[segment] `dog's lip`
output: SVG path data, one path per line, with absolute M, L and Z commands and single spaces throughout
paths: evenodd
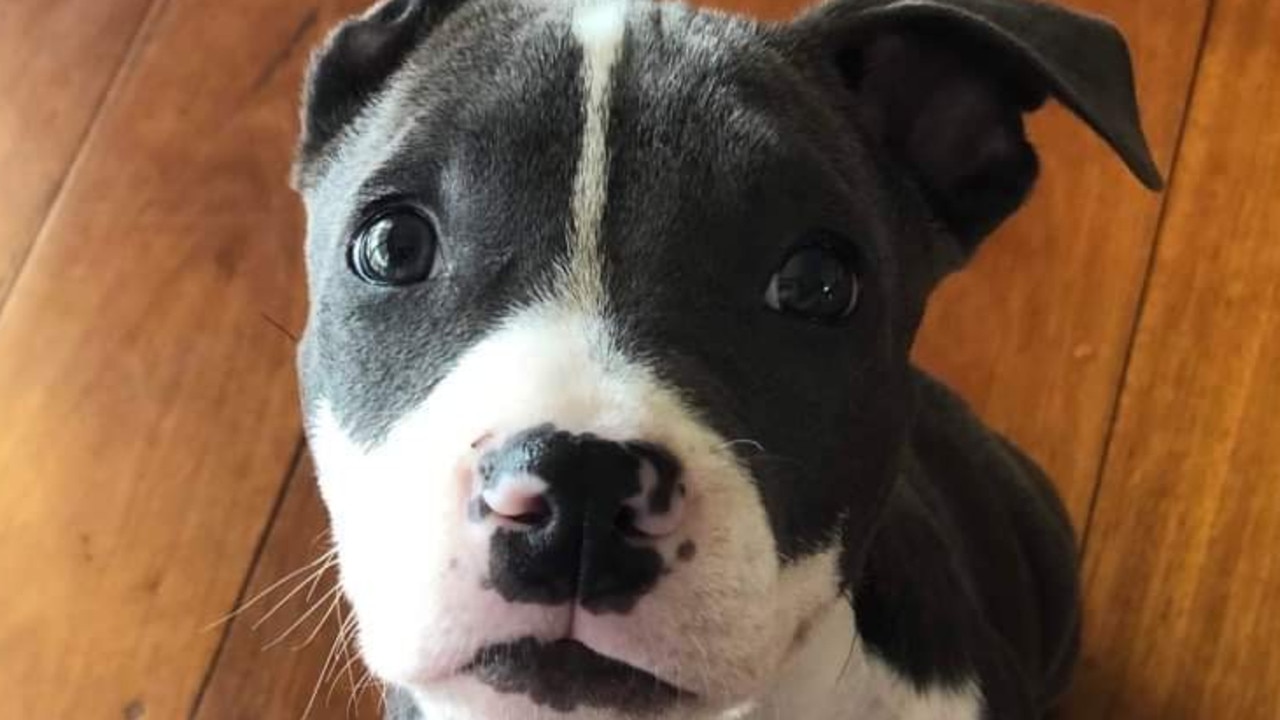
M 602 693 L 609 693 L 609 700 L 666 703 L 689 701 L 697 698 L 697 694 L 664 678 L 653 672 L 601 653 L 581 641 L 570 638 L 545 640 L 527 637 L 517 640 L 490 644 L 480 649 L 472 660 L 460 670 L 460 674 L 473 676 L 497 689 L 509 692 L 545 692 L 548 688 L 580 696 L 575 699 L 592 705 L 592 696 L 603 697 Z

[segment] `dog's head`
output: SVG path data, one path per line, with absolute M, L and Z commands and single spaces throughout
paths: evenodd
M 1093 127 L 1149 185 L 1159 182 L 1138 127 L 1127 51 L 1111 26 L 1051 7 L 1008 0 L 840 0 L 788 24 L 766 25 L 674 5 L 618 1 L 560 4 L 529 0 L 390 0 L 342 26 L 318 54 L 310 74 L 296 179 L 308 206 L 310 318 L 299 356 L 308 430 L 365 659 L 379 677 L 408 688 L 447 717 L 528 717 L 533 708 L 593 716 L 727 713 L 767 691 L 811 619 L 848 595 L 899 461 L 912 412 L 908 351 L 930 289 L 1023 201 L 1036 176 L 1037 160 L 1023 133 L 1022 116 L 1052 94 Z

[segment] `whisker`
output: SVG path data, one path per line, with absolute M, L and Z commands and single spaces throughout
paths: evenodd
M 746 462 L 758 463 L 763 462 L 772 462 L 794 466 L 807 475 L 811 469 L 802 461 L 797 458 L 770 452 L 760 442 L 749 439 L 733 439 L 716 446 L 715 451 L 730 450 L 734 459 Z M 732 452 L 734 447 L 744 445 L 755 451 L 751 454 Z
M 280 322 L 266 313 L 265 311 L 261 311 L 260 315 L 263 320 L 286 337 L 296 344 L 300 341 L 297 334 L 288 329 Z
M 709 694 L 713 694 L 714 684 L 712 681 L 710 672 L 711 668 L 710 656 L 703 644 L 699 642 L 695 635 L 691 634 L 686 637 L 699 653 L 702 660 L 700 667 L 702 678 L 702 683 L 704 687 Z
M 292 579 L 316 566 L 317 564 L 331 560 L 337 550 L 331 549 L 320 556 L 280 578 L 264 589 L 260 591 L 249 599 L 244 601 L 236 608 L 201 630 L 207 632 L 229 621 L 262 600 L 272 592 Z
M 327 621 L 339 607 L 340 603 L 340 597 L 335 596 L 331 602 L 328 609 L 321 618 L 304 641 L 298 644 L 291 646 L 291 651 L 296 651 L 306 647 L 315 639 L 324 627 Z
M 766 452 L 765 447 L 757 441 L 743 438 L 745 439 L 735 439 L 727 441 L 717 446 L 715 450 L 722 450 L 731 449 L 739 445 L 744 445 L 753 448 L 758 452 L 762 453 Z
M 334 659 L 335 651 L 338 646 L 341 635 L 336 635 L 330 649 L 322 666 L 302 715 L 301 720 L 305 720 L 309 715 L 318 696 L 320 688 L 329 671 L 330 666 Z
M 287 602 L 298 594 L 305 587 L 312 583 L 324 573 L 336 564 L 336 558 L 330 557 L 323 566 L 317 569 L 310 575 L 306 577 L 296 585 L 293 589 L 274 605 L 261 617 L 252 625 L 252 629 L 257 629 L 283 607 Z
M 382 691 L 379 682 L 366 667 L 362 671 L 362 678 L 356 688 L 356 695 L 352 702 L 358 707 L 359 698 L 362 698 L 364 693 L 372 689 L 377 693 L 376 698 L 379 712 L 385 714 L 385 691 Z
M 323 571 L 336 565 L 336 556 L 333 562 L 326 565 L 324 569 L 312 576 L 309 588 L 305 599 L 310 602 L 320 581 L 323 577 Z
M 326 696 L 326 705 L 330 700 L 333 693 L 337 690 L 341 678 L 344 674 L 348 681 L 348 685 L 353 696 L 355 683 L 354 676 L 351 668 L 358 658 L 357 654 L 351 652 L 348 641 L 349 626 L 346 621 L 342 621 L 339 627 L 338 638 L 339 642 L 338 651 L 339 662 L 345 657 L 345 662 L 339 669 L 336 664 L 331 676 L 329 690 Z M 350 699 L 347 706 L 350 707 Z
M 354 676 L 352 672 L 352 667 L 358 658 L 342 649 L 340 645 L 338 652 L 338 661 L 341 662 L 344 656 L 346 658 L 339 668 L 338 662 L 334 662 L 334 667 L 331 673 L 330 686 L 326 698 L 326 705 L 331 699 L 333 694 L 337 689 L 343 676 L 348 678 L 350 688 L 354 688 Z
M 355 627 L 355 616 L 352 614 L 344 618 L 341 606 L 339 609 L 339 635 L 342 645 L 342 649 L 351 659 L 358 659 L 359 654 L 352 649 L 350 645 L 350 641 L 352 636 L 352 631 Z M 351 694 L 354 696 L 356 692 L 356 681 L 349 662 L 346 668 L 346 673 Z
M 359 710 L 361 700 L 365 692 L 376 686 L 376 682 L 369 671 L 360 664 L 357 668 L 360 675 L 359 679 L 351 686 L 351 694 L 348 700 L 347 711 L 347 716 L 350 717 Z M 381 702 L 381 693 L 377 697 Z
M 316 610 L 323 606 L 328 599 L 335 596 L 340 589 L 336 585 L 315 603 L 310 606 L 298 619 L 276 638 L 263 648 L 264 651 L 278 644 L 286 638 L 308 618 L 312 616 Z M 329 604 L 329 611 L 326 613 L 325 618 L 332 610 L 332 604 Z

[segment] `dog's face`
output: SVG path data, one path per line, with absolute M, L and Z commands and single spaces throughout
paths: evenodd
M 766 692 L 817 616 L 846 600 L 910 429 L 909 346 L 929 288 L 1022 199 L 1034 176 L 1034 156 L 1022 137 L 1020 110 L 1035 104 L 1036 82 L 990 72 L 980 61 L 955 71 L 959 49 L 924 53 L 897 27 L 851 49 L 832 40 L 833 28 L 859 23 L 838 13 L 788 26 L 764 26 L 669 5 L 610 3 L 562 6 L 516 0 L 475 0 L 459 5 L 394 0 L 347 24 L 320 54 L 312 72 L 298 175 L 310 216 L 307 258 L 312 309 L 299 357 L 308 431 L 365 660 L 379 677 L 409 689 L 441 717 L 527 717 L 536 710 L 590 717 L 730 714 Z M 898 97 L 907 71 L 953 96 L 942 119 Z M 957 160 L 955 144 L 975 144 L 986 154 Z

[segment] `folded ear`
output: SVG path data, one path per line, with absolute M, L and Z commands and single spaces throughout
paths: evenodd
M 295 166 L 295 180 L 305 174 L 307 165 L 350 123 L 440 20 L 460 4 L 461 0 L 382 0 L 362 15 L 350 18 L 337 28 L 314 54 L 305 85 L 302 114 L 302 135 Z
M 803 46 L 837 69 L 852 113 L 867 135 L 912 177 L 935 213 L 968 252 L 1022 204 L 1038 172 L 1037 156 L 1025 137 L 1022 115 L 1039 107 L 1047 96 L 1055 97 L 1103 138 L 1147 187 L 1158 190 L 1163 183 L 1141 130 L 1129 53 L 1122 35 L 1106 21 L 1030 0 L 836 0 L 799 18 L 792 26 Z

